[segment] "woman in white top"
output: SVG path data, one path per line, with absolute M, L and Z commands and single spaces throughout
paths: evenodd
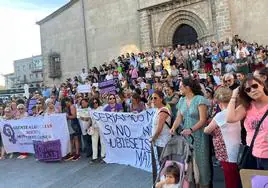
M 25 104 L 19 104 L 17 107 L 18 113 L 16 114 L 16 118 L 14 119 L 20 119 L 24 118 L 28 116 L 28 112 L 27 114 L 26 109 L 24 105 Z M 26 153 L 20 153 L 20 156 L 19 154 L 18 159 L 24 159 L 28 157 L 28 154 Z
M 92 125 L 88 130 L 88 134 L 92 135 L 91 136 L 92 142 L 92 152 L 93 150 L 92 160 L 88 163 L 94 163 L 98 162 L 98 150 L 99 140 L 100 140 L 101 148 L 101 162 L 103 162 L 103 157 L 104 159 L 106 154 L 105 151 L 105 145 L 102 141 L 102 138 L 100 139 L 100 132 L 99 127 L 97 123 L 98 122 L 93 119 L 92 120 Z M 102 109 L 101 103 L 99 99 L 97 98 L 92 98 L 90 101 L 90 106 L 93 110 L 97 111 L 101 111 Z
M 166 106 L 166 104 L 164 100 L 164 93 L 163 95 L 162 91 L 155 91 L 152 96 L 152 101 L 155 108 L 157 108 L 157 112 L 156 112 L 154 121 L 153 125 L 151 142 L 156 146 L 157 150 L 158 159 L 160 159 L 161 154 L 163 149 L 166 145 L 170 137 L 169 130 L 170 130 L 169 126 L 171 126 L 171 114 L 169 110 Z
M 230 188 L 234 188 L 239 187 L 239 173 L 237 163 L 237 159 L 239 148 L 241 141 L 241 130 L 240 121 L 232 123 L 227 123 L 226 119 L 227 115 L 227 108 L 228 104 L 231 99 L 232 95 L 232 90 L 227 87 L 222 87 L 217 90 L 214 98 L 219 104 L 219 106 L 222 111 L 216 114 L 216 115 L 208 126 L 203 131 L 208 134 L 212 134 L 213 138 L 213 146 L 214 144 L 216 158 L 220 161 L 224 172 L 225 182 L 225 187 Z
M 47 99 L 45 103 L 46 103 L 46 108 L 45 115 L 49 115 L 57 113 L 59 113 L 58 107 L 57 109 L 55 105 L 54 104 L 54 103 L 52 99 Z

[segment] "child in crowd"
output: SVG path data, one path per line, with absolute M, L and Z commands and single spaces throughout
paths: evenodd
M 165 179 L 161 181 L 156 184 L 156 188 L 177 188 L 179 187 L 180 175 L 180 169 L 178 165 L 175 162 L 166 168 L 164 175 L 165 177 Z

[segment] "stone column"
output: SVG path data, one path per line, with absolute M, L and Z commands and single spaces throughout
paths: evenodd
M 140 37 L 141 51 L 151 51 L 152 47 L 151 34 L 151 23 L 150 16 L 147 11 L 148 10 L 142 10 L 140 13 Z
M 231 27 L 232 29 L 231 22 L 231 17 L 229 0 L 215 0 L 215 4 L 216 20 L 216 26 L 217 40 L 220 41 L 226 41 L 224 40 L 228 37 L 231 38 L 232 36 L 232 32 Z

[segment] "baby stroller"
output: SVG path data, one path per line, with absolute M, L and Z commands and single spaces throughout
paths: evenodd
M 160 163 L 160 167 L 158 175 L 157 176 L 157 171 L 156 160 L 154 156 L 154 152 L 152 148 L 152 158 L 153 176 L 153 180 L 154 184 L 153 187 L 155 187 L 156 183 L 159 182 L 164 175 L 165 170 L 170 164 L 175 162 L 179 168 L 180 170 L 180 180 L 178 186 L 178 188 L 189 188 L 198 184 L 199 178 L 199 174 L 197 166 L 195 163 L 194 159 L 193 144 L 194 140 L 193 136 L 188 137 L 192 140 L 190 144 L 185 137 L 180 135 L 176 135 L 176 136 L 171 137 L 164 149 L 162 153 L 159 161 Z

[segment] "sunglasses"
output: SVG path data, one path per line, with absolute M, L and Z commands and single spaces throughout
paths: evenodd
M 155 97 L 152 97 L 153 100 L 157 100 L 159 98 Z
M 36 103 L 39 104 L 43 104 L 41 103 Z
M 98 102 L 97 101 L 93 101 L 94 104 L 98 104 Z
M 18 108 L 18 110 L 24 110 L 24 108 Z
M 109 98 L 109 100 L 111 100 L 115 99 L 114 96 L 113 98 Z
M 256 89 L 258 88 L 258 84 L 252 84 L 251 86 L 244 89 L 245 92 L 250 93 L 251 92 L 251 88 Z

